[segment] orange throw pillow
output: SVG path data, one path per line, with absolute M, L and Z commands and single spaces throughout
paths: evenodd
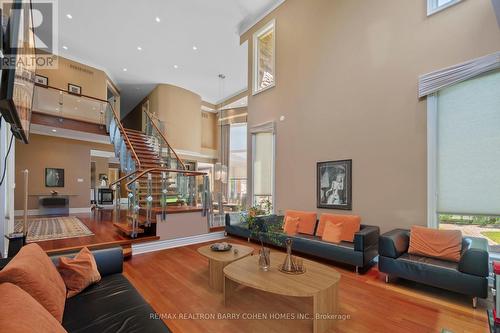
M 47 310 L 25 291 L 16 285 L 9 283 L 2 283 L 0 286 L 0 303 L 2 306 L 0 313 L 0 327 L 2 332 L 17 333 L 33 332 L 42 333 L 65 333 L 67 332 L 61 325 Z
M 321 237 L 324 231 L 327 220 L 336 224 L 343 223 L 342 233 L 341 237 L 343 241 L 352 242 L 354 241 L 354 237 L 356 232 L 360 231 L 361 218 L 357 215 L 349 215 L 329 214 L 325 213 L 320 215 L 320 219 L 316 233 L 316 237 L 317 236 Z
M 330 221 L 327 221 L 324 228 L 322 235 L 322 240 L 328 242 L 335 243 L 339 243 L 342 241 L 341 237 L 343 229 L 343 224 L 337 224 Z
M 66 288 L 64 282 L 52 261 L 42 249 L 39 245 L 32 243 L 21 248 L 18 254 L 8 263 L 4 269 L 0 271 L 0 283 L 9 282 L 16 285 L 28 293 L 60 322 L 62 321 L 66 297 Z
M 292 210 L 288 210 L 285 214 L 285 218 L 289 216 L 299 218 L 299 224 L 298 233 L 313 235 L 314 235 L 314 231 L 316 226 L 317 219 L 317 215 L 316 212 L 296 211 Z
M 84 247 L 74 258 L 62 257 L 59 258 L 59 264 L 58 269 L 63 279 L 67 289 L 67 298 L 74 296 L 90 285 L 101 280 L 101 277 L 96 264 L 94 256 L 88 248 Z
M 460 230 L 441 230 L 423 227 L 421 226 L 411 226 L 410 241 L 408 253 L 413 254 L 436 258 L 449 261 L 459 262 L 461 256 L 462 242 L 462 234 Z
M 293 236 L 297 234 L 298 232 L 300 218 L 296 217 L 287 216 L 285 219 L 284 228 L 283 226 L 284 233 L 290 236 Z

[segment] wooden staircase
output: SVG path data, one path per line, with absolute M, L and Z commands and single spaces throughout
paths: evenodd
M 155 233 L 156 229 L 156 216 L 161 213 L 162 208 L 160 202 L 162 193 L 161 180 L 161 172 L 157 171 L 150 172 L 151 178 L 152 189 L 150 194 L 152 198 L 151 205 L 152 203 L 150 226 L 147 226 L 148 222 L 146 216 L 146 208 L 148 193 L 148 174 L 142 176 L 138 181 L 138 192 L 140 208 L 137 218 L 139 227 L 135 229 L 137 237 L 148 236 Z M 140 166 L 139 170 L 144 170 L 161 167 L 168 167 L 168 159 L 160 157 L 160 151 L 153 137 L 148 136 L 142 132 L 125 128 L 123 135 L 129 138 L 125 140 L 126 148 L 135 152 L 140 162 Z M 181 201 L 175 201 L 178 195 L 175 178 L 167 178 L 167 197 L 172 201 L 167 204 L 171 206 L 179 206 L 184 203 Z M 115 227 L 128 236 L 132 236 L 134 232 L 132 224 L 132 219 L 130 216 L 127 222 L 118 222 L 114 223 Z M 176 178 L 176 175 L 171 176 Z

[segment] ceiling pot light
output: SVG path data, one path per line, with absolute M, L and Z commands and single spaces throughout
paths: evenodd
M 61 47 L 65 50 L 68 50 L 68 47 L 64 45 Z
M 140 47 L 139 45 L 137 48 L 138 51 L 141 51 L 142 49 L 141 45 Z
M 127 72 L 128 69 L 127 68 L 123 68 L 123 71 L 126 72 Z
M 67 14 L 66 16 L 68 19 L 72 19 L 73 18 L 71 14 Z
M 176 65 L 172 66 L 176 69 L 178 69 L 178 65 Z
M 198 49 L 197 46 L 193 46 L 192 49 L 195 51 Z
M 161 20 L 158 16 L 157 18 L 156 16 L 155 21 L 159 23 Z

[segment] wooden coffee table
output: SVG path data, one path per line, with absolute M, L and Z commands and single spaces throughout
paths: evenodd
M 253 248 L 237 244 L 232 244 L 232 249 L 228 251 L 222 252 L 217 252 L 210 249 L 211 244 L 204 246 L 198 248 L 198 252 L 202 255 L 209 259 L 209 283 L 210 287 L 220 292 L 224 291 L 223 290 L 224 282 L 224 275 L 223 270 L 225 266 L 237 260 L 248 256 L 253 253 Z M 239 251 L 236 255 L 234 252 L 235 248 Z
M 308 260 L 303 260 L 306 273 L 299 275 L 292 275 L 280 272 L 278 268 L 283 262 L 285 258 L 285 254 L 276 252 L 271 252 L 271 268 L 267 271 L 261 271 L 258 266 L 258 256 L 248 257 L 234 262 L 224 268 L 224 300 L 227 305 L 238 284 L 264 291 L 280 295 L 300 297 L 313 297 L 313 333 L 323 333 L 336 323 L 332 316 L 338 314 L 338 293 L 337 288 L 340 278 L 340 274 L 333 269 L 325 265 Z

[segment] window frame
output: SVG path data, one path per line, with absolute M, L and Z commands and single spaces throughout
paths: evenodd
M 252 75 L 253 73 L 252 86 L 252 96 L 272 88 L 276 86 L 276 20 L 272 19 L 261 28 L 253 34 L 253 68 Z M 272 30 L 273 32 L 272 44 L 273 50 L 272 56 L 273 78 L 273 83 L 265 88 L 260 88 L 258 83 L 259 63 L 259 38 L 263 35 L 267 33 Z
M 444 10 L 462 2 L 464 0 L 453 0 L 448 3 L 444 5 L 438 6 L 438 0 L 427 0 L 427 16 L 430 16 Z

